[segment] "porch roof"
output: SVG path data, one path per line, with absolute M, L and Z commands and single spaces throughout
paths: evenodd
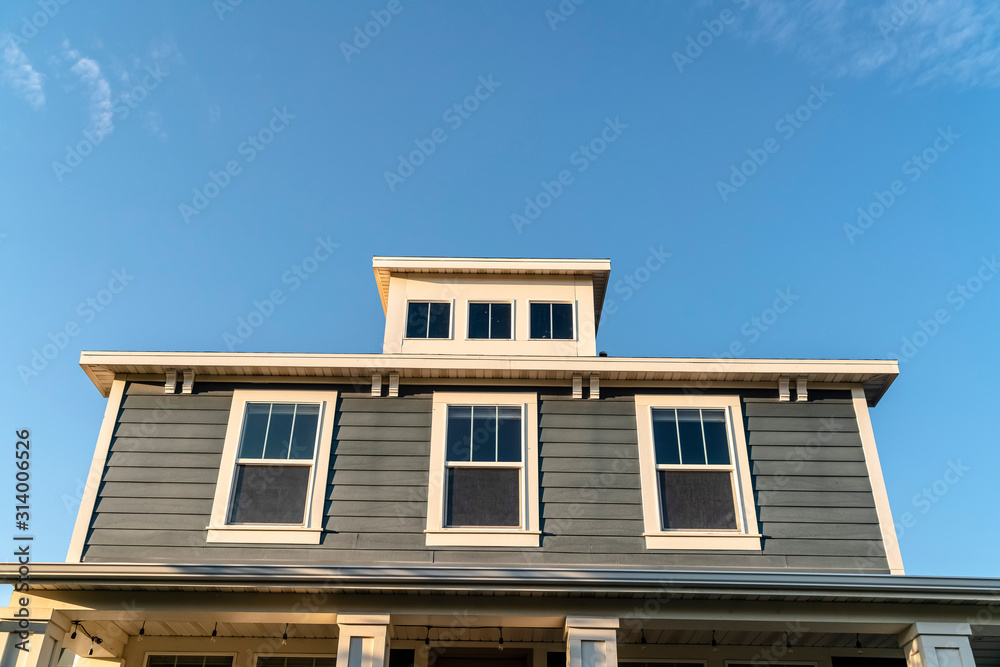
M 883 602 L 982 605 L 996 605 L 1000 599 L 1000 578 L 981 578 L 813 573 L 521 568 L 447 567 L 425 566 L 316 566 L 237 564 L 152 564 L 38 563 L 31 567 L 31 587 L 36 590 L 123 590 L 172 591 L 189 590 L 231 592 L 284 592 L 295 593 L 348 591 L 358 593 L 421 592 L 447 594 L 532 595 L 567 597 L 594 594 L 622 597 L 668 596 L 685 599 L 732 599 L 879 603 Z M 15 584 L 18 579 L 18 563 L 3 563 L 0 567 L 0 583 Z

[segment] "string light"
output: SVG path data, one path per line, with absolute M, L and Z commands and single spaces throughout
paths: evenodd
M 211 634 L 210 641 L 215 644 L 217 637 L 217 630 L 218 622 L 216 622 L 212 632 Z
M 856 634 L 856 647 L 858 655 L 863 653 L 862 646 L 860 640 L 860 636 L 859 634 L 860 633 Z
M 138 634 L 138 636 L 137 641 L 141 642 L 143 639 L 145 632 L 144 628 L 145 622 L 144 620 Z
M 73 630 L 70 637 L 71 639 L 75 639 L 77 636 L 77 627 L 78 623 L 74 621 L 73 626 Z
M 429 637 L 430 629 L 429 625 L 426 629 L 425 638 L 425 643 L 424 641 L 425 646 L 430 646 L 430 641 Z
M 500 635 L 499 639 L 498 650 L 503 651 L 504 647 L 503 630 L 501 626 L 500 628 Z
M 282 637 L 281 645 L 286 645 L 287 643 L 288 636 L 287 634 L 288 624 L 286 623 Z
M 716 632 L 713 628 L 712 633 L 711 645 L 713 651 L 716 652 L 718 651 L 718 644 L 716 640 Z

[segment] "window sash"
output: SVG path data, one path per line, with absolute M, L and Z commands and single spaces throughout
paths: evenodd
M 404 324 L 404 338 L 411 339 L 423 339 L 444 340 L 452 337 L 452 302 L 448 301 L 407 301 L 406 320 Z M 446 306 L 445 317 L 447 321 L 447 331 L 445 336 L 431 336 L 431 310 L 434 305 L 442 305 Z M 412 335 L 410 330 L 411 306 L 425 306 L 427 311 L 425 317 L 422 334 L 418 332 L 411 332 L 419 335 Z
M 514 323 L 513 302 L 498 302 L 470 301 L 468 305 L 468 311 L 469 313 L 467 331 L 467 338 L 474 340 L 513 340 L 513 327 Z M 486 306 L 487 330 L 485 337 L 472 335 L 472 310 L 474 306 Z M 509 310 L 508 325 L 502 335 L 494 335 L 494 306 L 507 306 Z
M 658 468 L 663 465 L 674 465 L 688 467 L 705 468 L 713 466 L 725 466 L 731 469 L 735 469 L 735 455 L 729 410 L 725 408 L 711 408 L 684 406 L 673 407 L 665 406 L 654 406 L 649 410 L 653 445 L 654 462 Z M 677 463 L 660 463 L 656 460 L 659 448 L 656 441 L 656 428 L 651 425 L 658 422 L 656 415 L 657 411 L 674 411 L 673 421 L 676 431 Z M 726 452 L 729 460 L 729 464 L 717 464 L 707 463 L 709 459 L 709 446 L 705 426 L 705 411 L 722 412 L 726 439 Z M 697 411 L 701 436 L 702 453 L 705 463 L 688 463 L 684 461 L 684 443 L 681 436 L 681 421 L 679 412 L 683 411 Z
M 322 416 L 322 403 L 304 402 L 274 401 L 248 401 L 244 408 L 243 423 L 241 427 L 237 453 L 238 460 L 299 461 L 312 461 L 315 457 L 317 452 L 320 427 L 320 420 Z M 268 453 L 268 438 L 270 434 L 274 415 L 274 408 L 279 405 L 284 406 L 293 405 L 292 422 L 288 431 L 289 439 L 286 456 L 281 459 L 270 457 L 265 459 L 264 455 Z M 313 437 L 310 456 L 302 458 L 292 458 L 293 449 L 292 445 L 296 426 L 299 420 L 299 407 L 306 407 L 315 408 L 316 412 L 307 416 L 315 418 Z M 251 414 L 250 406 L 268 405 L 268 414 L 261 447 L 261 457 L 243 456 Z M 303 417 L 308 414 L 303 411 Z
M 459 459 L 453 459 L 449 457 L 448 447 L 451 435 L 451 412 L 453 408 L 468 408 L 470 424 L 468 450 L 468 462 L 479 464 L 506 464 L 510 466 L 523 466 L 526 455 L 526 441 L 525 432 L 526 418 L 525 407 L 522 403 L 517 405 L 491 404 L 485 405 L 475 404 L 469 405 L 458 403 L 446 405 L 445 461 L 446 465 L 466 462 Z M 504 408 L 518 410 L 519 441 L 518 450 L 519 461 L 499 461 L 500 453 L 500 434 L 501 412 Z M 493 445 L 493 461 L 473 459 L 474 451 L 476 416 L 477 407 L 479 410 L 492 408 L 494 412 Z
M 576 340 L 576 311 L 575 302 L 564 302 L 556 301 L 554 302 L 533 302 L 529 303 L 529 339 L 536 340 Z M 557 305 L 569 306 L 570 310 L 570 329 L 568 337 L 555 337 L 555 327 L 554 306 Z M 532 333 L 536 324 L 535 313 L 540 311 L 547 314 L 542 315 L 546 318 L 547 324 L 546 335 L 541 335 L 537 336 Z

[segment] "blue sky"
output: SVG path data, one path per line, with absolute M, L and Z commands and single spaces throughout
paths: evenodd
M 0 278 L 4 322 L 0 364 L 0 418 L 7 443 L 21 427 L 33 431 L 33 522 L 38 560 L 63 560 L 105 403 L 77 364 L 80 349 L 380 352 L 384 321 L 371 272 L 371 255 L 609 257 L 613 274 L 598 346 L 613 356 L 725 356 L 736 342 L 747 358 L 902 358 L 901 375 L 872 415 L 907 572 L 998 577 L 995 482 L 1000 456 L 995 426 L 1000 364 L 997 193 L 1000 95 L 1000 8 L 967 0 L 915 0 L 859 4 L 746 0 L 693 3 L 425 2 L 144 3 L 38 0 L 4 3 L 0 11 Z M 235 341 L 238 323 L 276 288 L 287 297 L 251 336 Z M 3 513 L 13 523 L 13 453 Z M 651 254 L 671 255 L 656 272 L 644 269 Z M 327 261 L 302 264 L 319 246 L 330 249 Z M 791 305 L 779 316 L 769 311 L 777 298 Z

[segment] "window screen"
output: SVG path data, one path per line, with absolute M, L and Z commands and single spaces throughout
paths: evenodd
M 229 522 L 233 524 L 298 524 L 303 523 L 311 466 L 288 466 L 238 465 L 237 469 Z
M 529 311 L 530 327 L 530 339 L 573 339 L 574 335 L 573 316 L 573 305 L 568 303 L 531 303 Z
M 469 329 L 468 338 L 473 339 L 512 339 L 512 308 L 510 303 L 469 303 Z
M 448 491 L 446 503 L 446 523 L 450 526 L 504 526 L 515 527 L 520 525 L 520 470 L 508 468 L 461 468 L 449 468 L 447 477 Z
M 450 338 L 450 303 L 438 302 L 409 302 L 407 313 L 406 338 Z
M 737 528 L 734 500 L 732 490 L 732 475 L 731 471 L 685 470 L 672 469 L 658 471 L 663 529 L 668 530 L 724 530 Z

